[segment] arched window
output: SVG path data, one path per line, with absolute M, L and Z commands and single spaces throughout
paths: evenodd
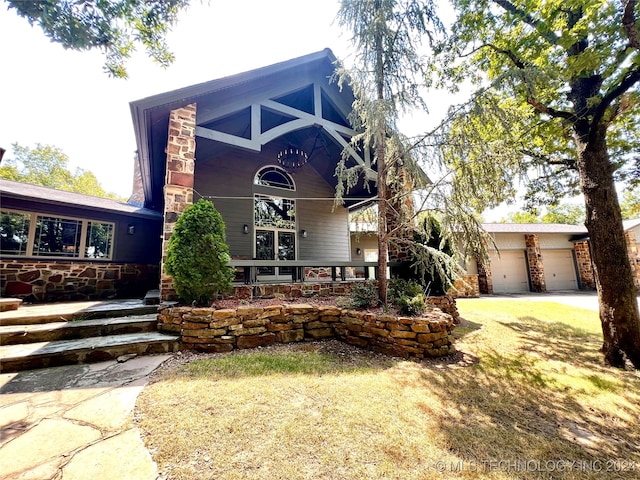
M 288 190 L 295 190 L 295 185 L 291 176 L 286 171 L 274 166 L 269 166 L 261 169 L 256 175 L 254 181 L 254 185 L 259 185 L 266 186 Z

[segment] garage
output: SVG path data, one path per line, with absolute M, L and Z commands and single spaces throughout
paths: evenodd
M 578 289 L 575 265 L 572 250 L 542 250 L 542 260 L 543 264 L 547 291 L 568 290 L 574 290 Z
M 528 273 L 526 259 L 524 251 L 501 251 L 499 257 L 497 252 L 490 252 L 489 256 L 491 263 L 491 270 L 494 293 L 507 293 L 526 292 L 530 291 Z

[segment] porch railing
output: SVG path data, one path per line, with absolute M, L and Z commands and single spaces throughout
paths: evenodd
M 245 284 L 251 284 L 257 282 L 257 272 L 259 267 L 269 267 L 292 268 L 292 282 L 301 282 L 305 281 L 305 272 L 307 268 L 331 268 L 331 280 L 335 282 L 338 278 L 343 281 L 347 279 L 346 268 L 364 268 L 364 279 L 374 279 L 378 278 L 377 271 L 377 262 L 351 261 L 339 261 L 325 260 L 321 261 L 307 260 L 246 260 L 234 259 L 230 261 L 230 266 L 243 269 L 243 280 Z M 372 276 L 370 272 L 374 272 Z

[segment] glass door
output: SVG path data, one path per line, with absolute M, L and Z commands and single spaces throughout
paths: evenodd
M 275 230 L 262 230 L 256 230 L 256 259 L 263 260 L 295 260 L 295 232 Z M 257 270 L 258 279 L 262 281 L 275 280 L 292 280 L 292 267 L 258 267 Z
M 277 231 L 278 259 L 280 260 L 295 260 L 295 232 Z M 279 277 L 287 277 L 288 280 L 291 280 L 292 272 L 292 267 L 278 267 L 278 271 L 277 273 Z

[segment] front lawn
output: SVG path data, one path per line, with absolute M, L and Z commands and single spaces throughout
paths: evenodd
M 640 478 L 640 373 L 604 368 L 598 349 L 601 341 L 597 313 L 552 303 L 474 300 L 458 300 L 459 311 L 465 322 L 456 331 L 458 356 L 420 363 L 393 359 L 343 345 L 336 341 L 306 343 L 225 354 L 198 356 L 197 360 L 165 369 L 140 395 L 135 416 L 164 479 L 300 479 L 559 478 Z

